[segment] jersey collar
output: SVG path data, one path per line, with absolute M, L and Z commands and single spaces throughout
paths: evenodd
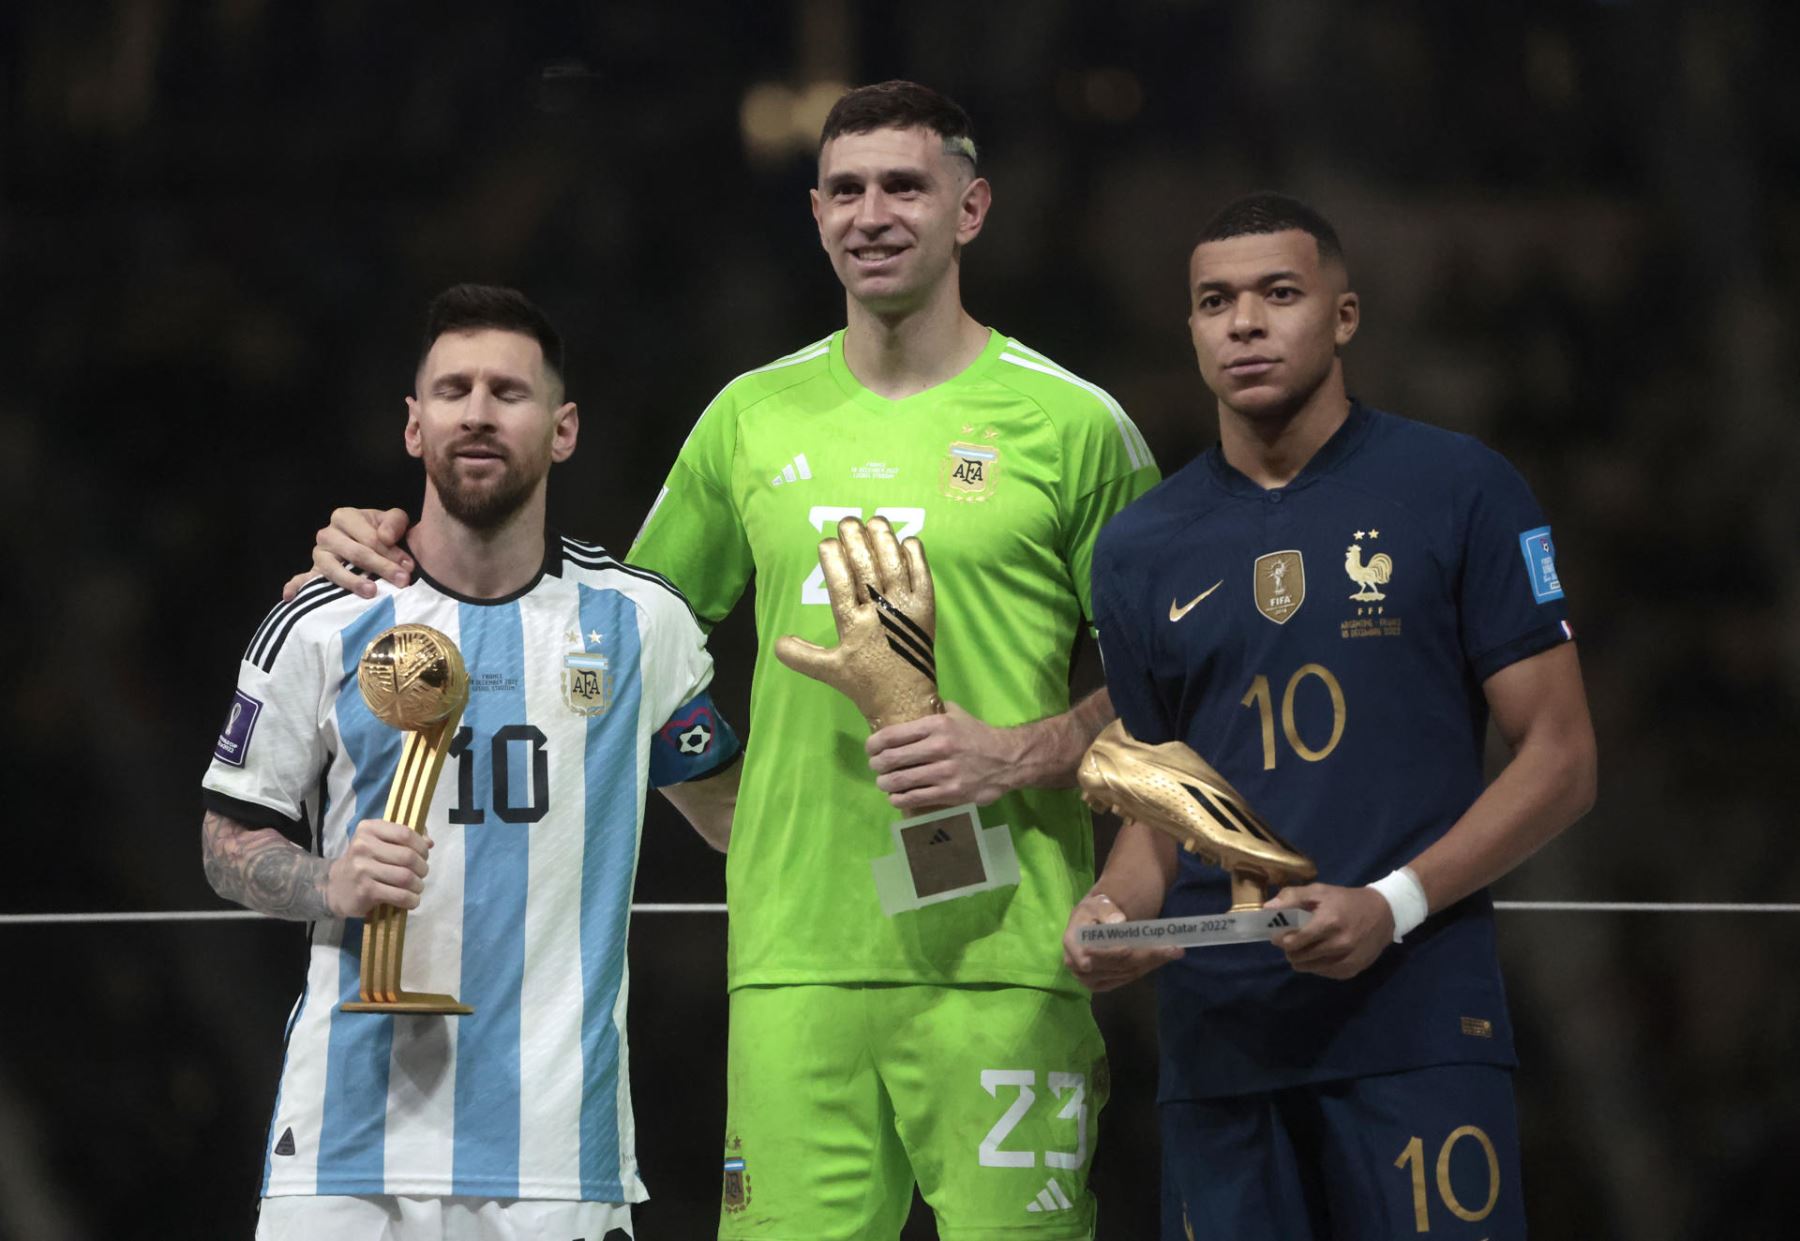
M 416 579 L 430 586 L 434 591 L 458 602 L 478 606 L 497 606 L 512 603 L 535 589 L 545 576 L 560 577 L 563 563 L 562 540 L 556 529 L 546 526 L 544 537 L 544 559 L 537 574 L 526 584 L 505 596 L 493 598 L 478 598 L 465 595 L 451 589 L 432 577 L 411 547 L 405 546 L 414 561 Z
M 1349 412 L 1344 422 L 1318 450 L 1292 481 L 1280 488 L 1266 489 L 1226 462 L 1221 445 L 1216 444 L 1205 455 L 1212 477 L 1224 491 L 1237 496 L 1262 497 L 1273 491 L 1290 492 L 1298 491 L 1337 469 L 1353 455 L 1367 439 L 1374 424 L 1373 411 L 1352 397 Z
M 911 396 L 897 400 L 884 397 L 864 387 L 850 370 L 844 358 L 844 340 L 846 329 L 840 329 L 830 337 L 828 358 L 830 373 L 846 395 L 863 407 L 877 413 L 890 414 L 904 411 L 919 403 L 933 402 L 960 388 L 980 381 L 993 367 L 1009 339 L 998 331 L 990 327 L 988 342 L 982 351 L 968 367 L 951 378 Z

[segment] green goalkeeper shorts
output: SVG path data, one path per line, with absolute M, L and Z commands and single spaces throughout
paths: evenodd
M 897 1238 L 910 1209 L 914 1184 L 934 1212 L 942 1241 L 996 1238 L 1086 1239 L 1092 1236 L 1096 1209 L 1087 1185 L 1098 1125 L 1109 1084 L 1104 1048 L 1086 996 L 1010 986 L 868 985 L 745 986 L 730 993 L 729 1093 L 720 1238 L 765 1241 L 876 1241 Z

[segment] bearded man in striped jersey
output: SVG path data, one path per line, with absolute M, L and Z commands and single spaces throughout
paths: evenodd
M 403 438 L 427 472 L 423 515 L 407 536 L 416 580 L 363 595 L 316 582 L 270 614 L 245 651 L 232 704 L 205 780 L 204 862 L 218 893 L 269 915 L 311 922 L 307 984 L 289 1022 L 286 1055 L 265 1154 L 259 1239 L 629 1236 L 632 1204 L 647 1197 L 636 1167 L 625 1045 L 626 927 L 647 786 L 657 784 L 716 848 L 725 849 L 738 777 L 738 743 L 709 700 L 712 662 L 689 604 L 670 583 L 544 526 L 548 473 L 576 449 L 578 408 L 564 399 L 561 341 L 541 311 L 513 290 L 459 285 L 433 301 Z M 371 639 L 397 623 L 426 623 L 458 645 L 473 689 L 421 834 L 379 817 L 400 756 L 402 734 L 376 720 L 356 689 L 358 660 Z M 459 1018 L 345 1012 L 341 1003 L 358 998 L 362 918 L 383 903 L 410 911 L 404 970 L 410 989 L 454 994 L 475 1011 Z M 286 834 L 310 830 L 310 851 Z

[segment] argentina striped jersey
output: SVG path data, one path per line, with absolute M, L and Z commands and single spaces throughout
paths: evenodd
M 403 736 L 372 717 L 356 686 L 356 665 L 369 640 L 396 623 L 427 623 L 459 645 L 472 690 L 430 808 L 431 864 L 420 905 L 408 918 L 403 976 L 408 990 L 453 994 L 476 1011 L 461 1018 L 342 1013 L 340 1003 L 358 997 L 362 920 L 315 922 L 306 985 L 289 1021 L 286 1054 L 267 1145 L 262 1193 L 433 1195 L 637 1202 L 647 1197 L 636 1167 L 625 1035 L 627 922 L 647 787 L 709 775 L 733 760 L 739 745 L 705 693 L 713 670 L 700 628 L 682 596 L 657 576 L 611 559 L 599 546 L 549 534 L 544 569 L 528 587 L 502 600 L 466 600 L 424 574 L 402 591 L 383 583 L 372 601 L 319 581 L 270 614 L 246 650 L 229 715 L 204 781 L 206 808 L 250 825 L 310 829 L 315 852 L 340 856 L 359 821 L 382 816 Z

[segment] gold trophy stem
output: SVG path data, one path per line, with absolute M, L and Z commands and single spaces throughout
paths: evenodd
M 1243 872 L 1231 871 L 1230 875 L 1232 904 L 1229 912 L 1253 911 L 1260 909 L 1265 899 L 1265 886 L 1260 876 Z
M 360 981 L 360 1001 L 342 1004 L 343 1011 L 427 1014 L 468 1015 L 475 1010 L 449 995 L 405 992 L 401 983 L 407 911 L 391 905 L 380 905 L 371 910 L 364 921 Z M 383 817 L 422 833 L 441 769 L 463 712 L 460 706 L 437 724 L 406 732 L 401 758 Z

